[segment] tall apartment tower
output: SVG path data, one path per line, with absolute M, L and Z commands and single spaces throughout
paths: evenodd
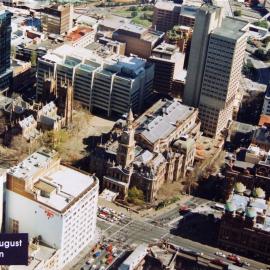
M 188 70 L 185 89 L 183 99 L 184 103 L 190 106 L 198 107 L 200 95 L 201 83 L 202 82 L 204 69 L 208 46 L 209 36 L 212 30 L 221 25 L 223 15 L 222 8 L 208 5 L 204 5 L 197 11 L 194 30 L 192 37 L 192 40 L 189 58 L 188 66 Z
M 12 72 L 10 68 L 10 64 L 11 42 L 11 14 L 9 11 L 5 10 L 4 4 L 0 5 L 0 92 L 4 91 L 5 89 L 9 87 L 11 82 L 12 76 Z
M 247 36 L 245 29 L 247 22 L 242 20 L 228 17 L 224 19 L 222 17 L 222 12 L 221 8 L 212 6 L 204 5 L 198 12 L 193 36 L 191 46 L 191 50 L 188 69 L 187 81 L 184 94 L 184 103 L 195 107 L 199 107 L 199 114 L 201 122 L 201 128 L 206 136 L 215 137 L 227 126 L 228 122 L 232 117 L 234 99 L 239 85 L 239 77 L 241 73 L 246 44 Z

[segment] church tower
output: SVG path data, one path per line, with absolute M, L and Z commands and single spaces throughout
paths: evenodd
M 64 117 L 65 121 L 65 126 L 67 126 L 72 122 L 73 102 L 73 87 L 70 81 L 65 79 L 64 81 L 62 80 L 61 79 L 60 86 L 57 90 L 57 98 L 58 114 L 63 117 Z
M 45 73 L 44 76 L 44 80 L 42 96 L 41 98 L 42 98 L 41 102 L 44 104 L 46 104 L 55 99 L 56 97 L 56 90 L 57 92 L 56 85 L 56 81 L 53 76 L 49 73 L 48 76 Z
M 133 161 L 135 157 L 135 141 L 134 137 L 135 133 L 135 130 L 133 126 L 133 122 L 134 120 L 132 111 L 130 108 L 129 114 L 128 112 L 126 127 L 125 127 L 120 139 L 119 144 L 117 151 L 117 155 L 116 159 L 118 164 L 120 164 L 123 168 L 127 168 Z

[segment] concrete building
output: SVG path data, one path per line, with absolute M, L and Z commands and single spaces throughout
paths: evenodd
M 227 127 L 228 121 L 232 119 L 234 102 L 239 84 L 239 77 L 241 73 L 246 44 L 247 36 L 245 29 L 248 22 L 228 17 L 223 20 L 221 8 L 205 5 L 197 12 L 196 22 L 191 44 L 186 85 L 184 93 L 184 103 L 188 104 L 192 106 L 199 107 L 199 112 L 202 123 L 202 130 L 206 136 L 214 137 Z
M 85 47 L 94 42 L 95 41 L 96 29 L 93 28 L 88 26 L 81 25 L 77 25 L 76 27 L 71 30 L 69 34 L 65 37 L 67 43 L 70 44 L 75 47 Z
M 186 82 L 185 91 L 183 99 L 184 103 L 188 105 L 198 107 L 199 103 L 201 84 L 203 76 L 204 69 L 208 46 L 209 36 L 212 30 L 221 25 L 222 17 L 222 12 L 221 8 L 212 6 L 204 5 L 198 11 L 196 17 L 196 22 L 193 33 L 188 66 L 188 72 Z
M 181 7 L 181 11 L 179 15 L 179 25 L 184 26 L 191 27 L 193 28 L 195 24 L 195 22 L 196 14 L 199 8 L 199 6 L 193 5 L 184 5 Z
M 60 269 L 78 255 L 82 249 L 94 239 L 96 227 L 96 223 L 98 192 L 99 186 L 97 178 L 61 164 L 56 152 L 52 152 L 45 149 L 41 149 L 31 155 L 16 166 L 8 170 L 7 174 L 5 203 L 6 207 L 5 212 L 5 231 L 9 233 L 29 233 L 29 240 L 38 239 L 47 246 L 59 251 L 59 258 L 52 269 Z
M 175 3 L 171 1 L 158 1 L 155 5 L 154 10 L 152 26 L 155 29 L 159 31 L 165 32 L 171 29 L 176 25 L 177 25 L 179 21 L 179 17 L 181 9 L 181 5 Z
M 144 114 L 134 121 L 130 111 L 126 120 L 119 120 L 114 128 L 106 138 L 102 139 L 103 144 L 97 145 L 91 154 L 90 159 L 90 171 L 96 174 L 102 181 L 102 189 L 108 189 L 118 194 L 120 198 L 124 199 L 127 195 L 129 188 L 136 187 L 143 191 L 144 195 L 145 201 L 150 202 L 154 201 L 161 186 L 166 182 L 181 181 L 182 177 L 187 174 L 194 161 L 195 153 L 195 145 L 196 141 L 200 135 L 200 123 L 198 119 L 198 110 L 184 105 L 177 100 L 168 100 L 164 99 L 159 101 L 150 108 Z
M 147 255 L 148 251 L 148 245 L 146 244 L 142 244 L 136 247 L 136 248 L 124 262 L 120 265 L 119 270 L 134 270 L 140 268 L 138 267 L 143 265 L 144 257 Z
M 153 49 L 152 54 L 149 60 L 155 64 L 154 90 L 158 92 L 165 93 L 169 94 L 172 90 L 173 82 L 175 75 L 181 66 L 183 66 L 184 59 L 184 55 L 180 53 L 178 49 L 175 45 L 171 45 L 167 43 L 162 43 Z
M 126 50 L 125 54 L 128 56 L 134 54 L 140 57 L 147 59 L 150 57 L 153 48 L 162 42 L 165 33 L 159 31 L 147 29 L 133 24 L 124 24 L 119 28 L 115 31 L 114 31 L 112 35 L 112 39 L 122 42 L 126 43 Z
M 45 7 L 41 13 L 42 32 L 43 31 L 44 32 L 56 34 L 64 34 L 69 32 L 72 27 L 73 21 L 73 5 L 69 4 L 62 5 L 58 4 L 52 4 L 51 6 Z
M 44 88 L 44 79 L 49 72 L 56 79 L 56 87 L 59 88 L 62 79 L 66 79 L 70 81 L 74 89 L 74 98 L 91 111 L 95 110 L 99 112 L 105 113 L 109 116 L 112 114 L 121 115 L 127 112 L 128 108 L 132 103 L 132 108 L 136 113 L 141 111 L 145 101 L 151 96 L 154 76 L 154 65 L 143 60 L 137 57 L 127 57 L 117 55 L 105 46 L 98 47 L 98 50 L 91 50 L 79 47 L 75 48 L 64 44 L 63 46 L 39 59 L 37 74 L 37 97 L 41 99 Z
M 0 92 L 6 91 L 10 86 L 12 79 L 12 71 L 10 67 L 10 63 L 11 43 L 11 12 L 7 11 L 3 5 L 4 4 L 0 3 L 0 57 Z

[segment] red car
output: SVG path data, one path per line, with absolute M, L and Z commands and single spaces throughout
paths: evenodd
M 192 210 L 185 205 L 182 206 L 180 206 L 179 211 L 180 214 L 185 214 L 191 211 Z
M 227 256 L 227 259 L 236 263 L 240 263 L 241 261 L 239 257 L 233 254 L 231 254 Z
M 226 262 L 219 259 L 215 259 L 210 261 L 212 262 L 210 263 L 221 266 L 225 266 L 228 265 Z

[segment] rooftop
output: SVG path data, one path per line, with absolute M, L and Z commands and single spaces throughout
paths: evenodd
M 178 100 L 161 100 L 155 104 L 150 110 L 153 112 L 149 114 L 149 110 L 135 121 L 140 124 L 139 125 L 135 132 L 139 133 L 149 141 L 154 144 L 157 140 L 166 138 L 170 134 L 176 129 L 176 124 L 187 119 L 195 110 L 195 108 L 184 105 Z
M 244 27 L 246 27 L 248 23 L 248 22 L 243 20 L 229 17 L 225 17 L 222 22 L 221 27 L 216 28 L 212 33 L 216 35 L 222 36 L 233 40 L 237 40 L 238 39 L 246 33 L 246 32 L 244 29 Z
M 49 151 L 45 149 L 41 149 L 31 155 L 16 166 L 12 167 L 7 173 L 19 179 L 23 180 L 27 183 L 26 186 L 33 186 L 31 190 L 25 190 L 28 192 L 36 194 L 36 200 L 57 211 L 61 211 L 71 203 L 86 190 L 91 187 L 94 182 L 94 177 L 69 167 L 60 164 L 60 160 L 55 151 Z
M 262 198 L 255 198 L 237 194 L 233 194 L 233 195 L 232 199 L 228 202 L 226 203 L 231 205 L 232 206 L 226 210 L 231 211 L 237 211 L 238 213 L 242 213 L 247 217 L 252 218 L 256 218 L 257 215 L 265 216 L 265 217 L 262 222 L 258 223 L 256 221 L 254 227 L 260 229 L 264 231 L 270 232 L 270 210 L 269 206 L 266 201 Z
M 180 11 L 181 7 L 181 5 L 173 2 L 174 1 L 159 1 L 155 4 L 155 8 L 156 8 L 169 11 L 178 10 Z
M 66 38 L 69 41 L 76 41 L 78 40 L 87 34 L 93 31 L 94 30 L 90 27 L 84 26 L 79 26 L 79 27 L 68 34 Z
M 119 270 L 121 270 L 134 269 L 141 261 L 147 254 L 148 245 L 146 244 L 142 244 L 136 247 L 136 248 L 130 255 L 121 265 L 119 268 Z
M 54 256 L 54 255 L 57 251 L 57 250 L 53 248 L 43 244 L 44 243 L 40 243 L 37 245 L 33 244 L 29 244 L 29 264 L 27 265 L 22 265 L 10 266 L 9 269 L 12 270 L 33 270 L 43 266 L 42 263 L 45 262 Z

